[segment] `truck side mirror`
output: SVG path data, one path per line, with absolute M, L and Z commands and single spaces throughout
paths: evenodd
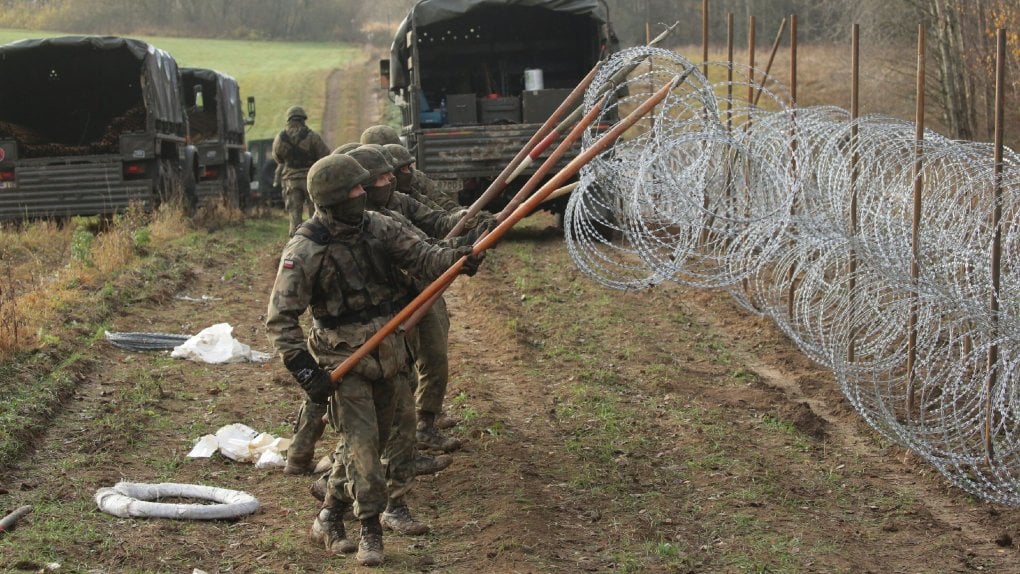
M 380 81 L 380 87 L 385 90 L 388 90 L 390 86 L 390 59 L 382 59 L 379 61 Z
M 204 100 L 202 87 L 200 84 L 196 84 L 193 88 L 195 105 L 196 109 L 200 112 L 204 111 Z
M 245 122 L 246 125 L 250 125 L 254 124 L 256 114 L 255 97 L 253 96 L 247 96 L 247 106 L 248 116 Z

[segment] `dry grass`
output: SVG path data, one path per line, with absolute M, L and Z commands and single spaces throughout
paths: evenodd
M 156 249 L 193 231 L 197 225 L 210 229 L 244 217 L 239 210 L 219 207 L 202 210 L 193 221 L 180 210 L 166 205 L 153 213 L 146 213 L 140 205 L 135 205 L 103 227 L 91 219 L 73 219 L 65 222 L 47 221 L 25 222 L 0 228 L 0 361 L 46 344 L 51 333 L 58 332 L 68 312 L 86 303 L 96 289 L 135 263 L 148 249 Z

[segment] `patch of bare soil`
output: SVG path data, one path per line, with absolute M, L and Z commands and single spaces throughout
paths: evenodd
M 528 218 L 491 252 L 478 276 L 457 280 L 447 295 L 451 317 L 449 410 L 461 423 L 450 432 L 468 441 L 449 470 L 420 478 L 410 496 L 411 509 L 433 529 L 422 538 L 387 534 L 385 572 L 972 572 L 1019 572 L 1018 510 L 982 503 L 954 488 L 916 456 L 879 438 L 844 401 L 830 374 L 810 362 L 768 321 L 745 312 L 724 294 L 666 285 L 635 293 L 607 290 L 576 271 L 550 215 L 543 213 Z M 37 506 L 17 531 L 0 537 L 0 570 L 39 571 L 47 562 L 60 562 L 63 572 L 361 572 L 350 557 L 330 557 L 306 539 L 317 505 L 307 491 L 310 480 L 223 459 L 186 459 L 196 438 L 237 421 L 259 430 L 288 436 L 302 395 L 280 363 L 215 366 L 174 361 L 162 353 L 130 353 L 99 342 L 84 350 L 94 366 L 36 448 L 13 468 L 0 470 L 0 507 Z M 262 322 L 286 228 L 280 215 L 280 237 L 262 245 L 234 228 L 216 230 L 215 247 L 192 255 L 187 282 L 176 292 L 201 302 L 164 295 L 138 301 L 112 319 L 110 330 L 193 333 L 216 322 L 230 322 L 239 341 L 269 351 Z M 120 480 L 140 482 L 190 482 L 246 490 L 262 503 L 259 512 L 235 521 L 196 522 L 113 518 L 94 509 L 93 493 Z M 331 450 L 337 437 L 329 430 L 319 446 L 319 456 Z M 141 411 L 127 397 L 146 392 Z

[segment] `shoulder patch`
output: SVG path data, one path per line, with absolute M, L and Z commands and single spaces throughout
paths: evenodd
M 282 267 L 285 269 L 292 269 L 294 268 L 296 263 L 294 258 L 284 258 L 282 262 Z

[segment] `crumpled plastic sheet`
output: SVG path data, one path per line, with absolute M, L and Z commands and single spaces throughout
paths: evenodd
M 247 345 L 241 343 L 232 337 L 233 327 L 227 323 L 219 323 L 206 328 L 180 345 L 174 348 L 171 353 L 171 357 L 213 364 L 220 364 L 244 362 L 264 362 L 272 358 L 271 354 L 253 350 Z
M 283 454 L 289 446 L 290 439 L 276 437 L 268 433 L 261 433 L 241 423 L 235 423 L 221 427 L 213 434 L 207 434 L 197 440 L 193 448 L 188 454 L 188 458 L 208 458 L 218 451 L 227 458 L 240 462 L 254 462 L 257 468 L 282 467 L 287 463 Z
M 204 485 L 172 483 L 149 484 L 141 483 L 119 482 L 113 487 L 100 488 L 96 493 L 94 498 L 100 510 L 121 518 L 142 517 L 203 520 L 235 518 L 256 512 L 260 508 L 256 498 L 246 492 Z M 191 498 L 213 501 L 218 504 L 199 504 L 150 502 L 164 497 Z

